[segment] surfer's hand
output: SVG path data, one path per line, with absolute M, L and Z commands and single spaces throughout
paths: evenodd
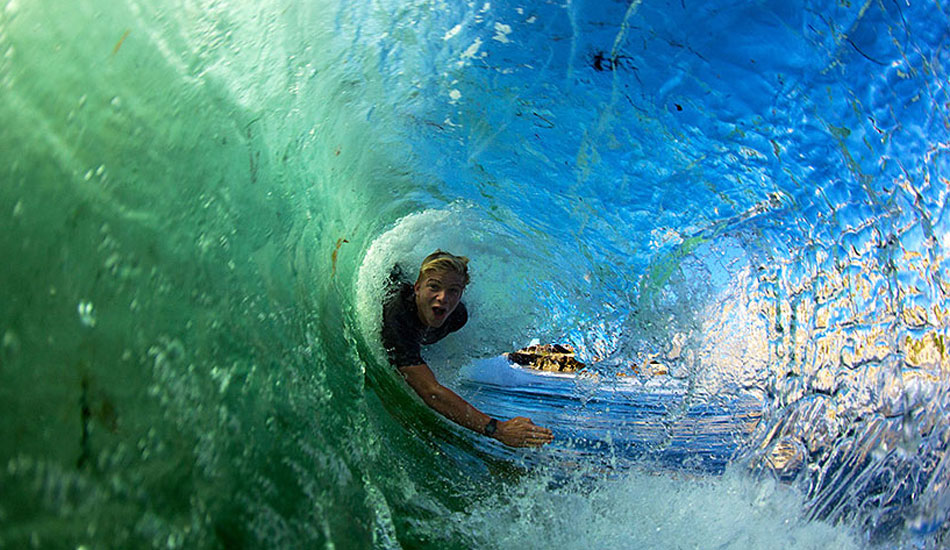
M 529 418 L 523 417 L 517 417 L 507 421 L 498 423 L 497 431 L 495 433 L 495 438 L 508 446 L 517 447 L 540 446 L 550 443 L 553 439 L 553 434 L 549 429 L 535 425 Z

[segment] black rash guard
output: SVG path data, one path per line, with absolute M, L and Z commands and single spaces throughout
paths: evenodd
M 434 328 L 424 325 L 417 314 L 413 285 L 406 281 L 401 270 L 397 264 L 393 269 L 390 275 L 387 292 L 383 306 L 383 322 L 381 332 L 383 345 L 388 354 L 390 363 L 396 368 L 424 364 L 421 354 L 421 346 L 431 344 L 460 329 L 466 324 L 468 316 L 465 305 L 461 302 L 440 327 Z

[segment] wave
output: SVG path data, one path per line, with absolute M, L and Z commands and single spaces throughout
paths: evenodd
M 0 412 L 0 547 L 546 547 L 814 546 L 832 540 L 843 546 L 938 547 L 946 541 L 947 352 L 946 14 L 939 4 L 724 4 L 400 2 L 283 4 L 193 0 L 51 3 L 8 0 L 0 4 L 0 250 L 8 260 L 0 271 Z M 449 424 L 424 407 L 386 363 L 377 340 L 381 283 L 394 262 L 412 266 L 437 247 L 472 257 L 472 284 L 464 296 L 472 322 L 425 353 L 439 378 L 493 415 L 532 415 L 554 428 L 556 442 L 545 450 L 509 450 Z M 593 376 L 555 377 L 513 370 L 498 356 L 534 341 L 571 344 Z M 621 378 L 631 364 L 662 363 L 664 376 Z

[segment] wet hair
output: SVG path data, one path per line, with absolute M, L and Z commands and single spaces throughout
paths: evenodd
M 469 259 L 463 256 L 457 256 L 441 250 L 437 250 L 425 258 L 422 262 L 417 280 L 417 283 L 422 282 L 426 275 L 436 272 L 451 272 L 460 276 L 463 282 L 463 286 L 468 284 L 470 279 L 467 266 Z

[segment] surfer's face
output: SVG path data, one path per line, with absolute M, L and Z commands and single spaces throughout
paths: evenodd
M 432 272 L 414 285 L 417 310 L 420 320 L 427 326 L 435 328 L 440 327 L 455 309 L 460 301 L 464 287 L 464 283 L 461 276 L 453 272 Z

